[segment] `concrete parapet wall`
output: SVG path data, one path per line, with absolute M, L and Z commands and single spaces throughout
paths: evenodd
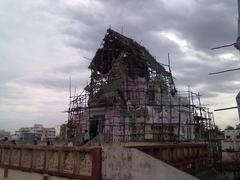
M 18 170 L 24 171 L 28 172 L 30 177 L 31 172 L 43 174 L 47 174 L 53 176 L 72 178 L 86 178 L 90 180 L 97 180 L 101 178 L 101 149 L 97 148 L 68 147 L 64 147 L 28 146 L 14 146 L 6 145 L 4 146 L 0 146 L 0 168 L 4 169 L 4 177 L 7 178 Z M 13 170 L 15 171 L 8 173 Z
M 30 172 L 26 172 L 18 170 L 14 170 L 12 169 L 8 170 L 8 177 L 5 178 L 4 175 L 4 169 L 2 168 L 0 168 L 0 180 L 70 180 L 73 178 L 61 178 L 63 177 L 52 176 L 44 174 Z
M 104 180 L 162 180 L 198 180 L 194 177 L 169 165 L 142 152 L 136 149 L 118 148 L 104 148 L 102 151 L 102 176 Z
M 4 177 L 4 169 L 2 168 L 0 168 L 0 180 L 2 180 Z
M 206 162 L 209 160 L 207 156 L 207 146 L 203 145 L 168 145 L 149 145 L 138 145 L 118 146 L 97 147 L 99 148 L 67 147 L 41 146 L 32 146 L 0 145 L 0 179 L 19 180 L 23 179 L 36 180 L 41 179 L 46 180 L 61 179 L 65 180 L 73 178 L 76 179 L 99 180 L 167 180 L 184 180 L 197 179 L 192 176 L 184 172 L 173 167 L 175 166 L 181 169 L 189 164 L 194 165 L 195 161 Z M 207 163 L 201 163 L 205 165 Z
M 182 143 L 180 144 L 171 144 L 139 145 L 130 145 L 124 146 L 130 148 L 135 148 L 145 153 L 150 155 L 155 158 L 163 161 L 175 167 L 184 171 L 188 171 L 190 167 L 192 171 L 198 171 L 212 166 L 212 161 L 209 148 L 208 149 L 208 144 L 186 143 Z

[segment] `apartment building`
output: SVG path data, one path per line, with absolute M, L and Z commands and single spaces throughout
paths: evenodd
M 32 141 L 36 139 L 39 140 L 43 141 L 50 140 L 54 140 L 56 136 L 56 132 L 55 128 L 46 128 L 41 124 L 36 124 L 32 127 L 23 127 L 18 130 L 20 131 L 16 131 L 16 133 L 19 137 L 19 140 L 30 141 Z

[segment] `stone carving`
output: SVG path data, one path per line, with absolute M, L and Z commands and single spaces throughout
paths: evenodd
M 34 154 L 34 159 L 33 168 L 38 169 L 44 169 L 44 162 L 45 152 L 42 150 L 36 150 Z
M 44 172 L 48 173 L 50 171 L 57 174 L 64 174 L 71 177 L 75 176 L 77 177 L 81 176 L 88 177 L 92 177 L 93 173 L 93 152 L 88 150 L 83 149 L 79 150 L 79 149 L 56 148 L 34 147 L 20 147 L 22 146 L 2 147 L 0 145 L 0 165 L 5 165 L 11 168 L 16 168 L 21 169 L 32 172 Z
M 54 171 L 57 171 L 58 169 L 59 155 L 58 151 L 49 151 L 47 152 L 46 165 L 46 169 Z
M 84 153 L 86 154 L 82 153 L 78 156 L 80 156 L 79 159 L 79 167 L 80 175 L 89 176 L 93 175 L 92 174 L 92 156 L 90 154 Z
M 73 173 L 74 169 L 74 158 L 75 160 L 74 152 L 63 152 L 63 162 L 62 160 L 63 164 L 63 171 L 69 173 Z
M 14 166 L 18 167 L 20 163 L 20 154 L 21 150 L 19 149 L 14 149 L 12 150 L 11 161 L 11 165 Z
M 3 158 L 3 163 L 4 165 L 8 165 L 9 164 L 10 152 L 12 150 L 8 149 L 3 149 L 3 156 L 2 160 Z
M 32 150 L 29 150 L 25 149 L 23 150 L 22 151 L 22 155 L 21 166 L 27 168 L 31 168 L 32 153 Z

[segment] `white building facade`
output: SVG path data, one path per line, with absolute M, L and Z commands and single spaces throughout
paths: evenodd
M 240 150 L 240 131 L 239 124 L 236 129 L 230 130 L 232 129 L 228 129 L 224 130 L 224 140 L 222 140 L 222 150 L 226 151 L 230 150 L 228 151 L 235 151 Z
M 36 124 L 32 127 L 24 127 L 19 129 L 19 131 L 16 131 L 16 133 L 19 137 L 20 140 L 24 140 L 29 141 L 37 139 L 38 140 L 45 141 L 50 140 L 54 140 L 56 136 L 56 132 L 55 128 L 46 128 L 41 124 Z

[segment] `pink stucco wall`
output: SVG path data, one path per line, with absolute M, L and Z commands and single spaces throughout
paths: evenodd
M 109 140 L 113 142 L 118 141 L 124 141 L 128 140 L 130 133 L 130 128 L 129 122 L 134 121 L 137 123 L 156 124 L 166 124 L 174 126 L 178 126 L 180 116 L 181 120 L 181 126 L 186 123 L 189 113 L 182 111 L 179 117 L 179 107 L 175 106 L 175 107 L 165 106 L 162 108 L 159 103 L 159 100 L 157 105 L 148 105 L 146 96 L 147 88 L 146 81 L 142 78 L 125 82 L 122 88 L 125 93 L 124 95 L 127 100 L 126 107 L 120 107 L 119 103 L 112 106 L 102 107 L 92 107 L 87 109 L 84 113 L 82 120 L 81 121 L 82 129 L 83 133 L 85 129 L 89 129 L 90 121 L 94 116 L 105 115 L 105 125 L 103 131 L 104 135 L 109 137 Z M 137 109 L 140 109 L 146 112 L 146 115 L 136 116 Z M 133 115 L 135 111 L 135 117 L 131 119 L 131 112 Z M 169 94 L 168 96 L 164 97 L 165 99 L 172 98 Z M 154 94 L 159 97 L 159 91 Z

